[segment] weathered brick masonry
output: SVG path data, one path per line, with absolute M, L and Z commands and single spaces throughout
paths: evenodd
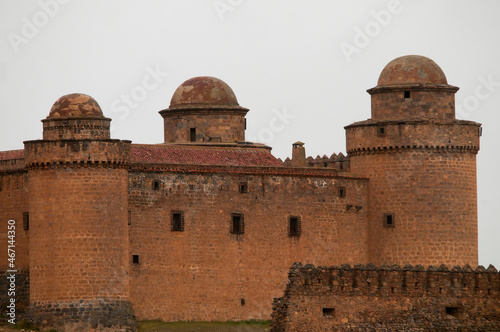
M 110 119 L 105 118 L 96 100 L 80 93 L 60 97 L 43 123 L 43 140 L 27 141 L 23 150 L 0 152 L 0 248 L 7 248 L 7 220 L 16 220 L 16 268 L 30 272 L 30 303 L 27 317 L 44 327 L 70 331 L 135 331 L 137 319 L 188 320 L 211 320 L 270 319 L 272 299 L 281 295 L 290 265 L 296 261 L 326 266 L 334 264 L 439 265 L 477 265 L 477 222 L 476 155 L 479 149 L 480 123 L 455 119 L 454 95 L 458 88 L 448 85 L 444 73 L 432 60 L 417 55 L 395 59 L 382 70 L 377 86 L 367 91 L 372 95 L 372 118 L 346 126 L 347 153 L 307 159 L 303 142 L 293 143 L 292 158 L 283 162 L 272 155 L 269 146 L 245 141 L 245 115 L 249 110 L 239 105 L 232 89 L 220 79 L 202 76 L 185 81 L 174 93 L 169 108 L 159 111 L 164 123 L 164 143 L 148 145 L 110 138 Z M 309 271 L 330 274 L 345 284 L 343 291 L 324 282 L 319 286 L 291 284 L 308 305 L 295 318 L 338 328 L 378 326 L 391 326 L 393 321 L 412 328 L 425 319 L 439 326 L 443 307 L 449 306 L 450 316 L 463 317 L 458 327 L 486 324 L 492 313 L 478 310 L 484 303 L 498 310 L 494 286 L 483 301 L 461 286 L 459 293 L 442 279 L 442 294 L 434 293 L 433 283 L 418 286 L 408 283 L 408 277 L 443 275 L 466 279 L 474 274 L 478 290 L 494 273 L 406 271 L 368 268 Z M 333 319 L 312 314 L 318 307 L 311 297 L 328 296 L 333 288 L 335 301 L 350 302 L 349 310 L 339 306 Z M 383 309 L 391 318 L 390 302 L 402 307 L 399 316 L 379 322 Z M 0 249 L 0 268 L 7 270 L 7 251 Z M 277 313 L 290 316 L 292 308 L 277 304 Z M 370 288 L 363 285 L 367 273 L 377 275 Z M 381 311 L 372 313 L 367 303 L 382 303 Z M 337 320 L 339 312 L 350 320 Z M 446 302 L 453 294 L 456 304 Z M 411 321 L 415 310 L 422 312 Z M 288 318 L 279 322 L 299 322 Z
M 318 267 L 311 265 L 294 264 L 289 273 L 289 278 L 284 297 L 275 299 L 273 305 L 272 331 L 316 332 L 324 331 L 500 331 L 500 273 L 491 265 L 487 270 L 480 266 L 473 271 L 468 264 L 463 267 L 455 266 L 451 270 L 444 265 L 437 267 L 431 266 L 425 270 L 422 265 L 415 266 L 407 265 L 402 268 L 398 265 L 377 267 L 373 265 Z

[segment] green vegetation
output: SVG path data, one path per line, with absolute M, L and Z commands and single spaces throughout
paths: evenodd
M 270 331 L 270 321 L 258 321 L 250 320 L 252 321 L 230 322 L 164 322 L 157 320 L 152 321 L 143 321 L 139 322 L 139 331 L 159 332 L 182 331 L 193 331 L 208 332 L 212 331 L 239 332 L 253 332 Z

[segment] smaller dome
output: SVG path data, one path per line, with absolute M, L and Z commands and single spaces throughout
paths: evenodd
M 377 86 L 409 84 L 447 84 L 447 80 L 445 75 L 441 68 L 432 60 L 426 57 L 417 55 L 408 55 L 406 56 L 398 57 L 387 64 L 381 72 Z
M 243 109 L 239 104 L 233 91 L 226 83 L 219 79 L 212 77 L 196 77 L 188 80 L 183 83 L 177 88 L 172 97 L 169 109 L 195 109 L 218 108 Z
M 104 117 L 101 109 L 97 102 L 91 97 L 87 95 L 78 93 L 73 93 L 61 97 L 54 103 L 47 118 L 61 118 L 72 117 L 76 118 L 83 117 Z

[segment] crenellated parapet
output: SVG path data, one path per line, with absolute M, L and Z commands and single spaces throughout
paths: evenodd
M 41 168 L 80 167 L 100 167 L 123 168 L 128 168 L 130 163 L 130 156 L 131 142 L 118 140 L 73 140 L 43 141 L 41 140 L 25 142 L 25 151 L 26 155 L 25 160 L 26 166 L 28 170 Z
M 289 271 L 289 280 L 283 297 L 275 300 L 273 306 L 273 319 L 271 331 L 332 331 L 362 331 L 366 330 L 383 331 L 393 330 L 454 331 L 460 330 L 491 331 L 500 329 L 500 274 L 496 268 L 491 265 L 486 269 L 481 265 L 473 269 L 468 265 L 450 268 L 445 265 L 428 267 L 407 265 L 403 267 L 396 265 L 378 267 L 372 264 L 351 266 L 347 264 L 339 266 L 325 267 L 316 267 L 310 264 L 304 265 L 296 262 Z
M 372 264 L 351 266 L 347 264 L 341 266 L 325 267 L 315 267 L 310 264 L 303 266 L 299 263 L 295 263 L 289 272 L 289 282 L 286 292 L 313 293 L 323 292 L 331 294 L 385 296 L 395 294 L 410 296 L 416 296 L 424 294 L 432 296 L 444 296 L 448 294 L 455 296 L 500 296 L 500 275 L 495 267 L 491 265 L 486 269 L 481 265 L 473 270 L 468 264 L 462 267 L 456 266 L 450 269 L 445 264 L 438 267 L 430 266 L 426 269 L 421 265 L 407 265 L 403 267 L 397 265 L 376 267 Z
M 305 158 L 303 164 L 302 162 L 302 167 L 317 168 L 332 168 L 338 171 L 348 171 L 350 168 L 350 157 L 344 155 L 341 151 L 339 154 L 333 153 L 329 158 L 326 154 L 322 156 L 318 155 L 315 157 L 309 156 Z M 287 157 L 283 162 L 283 166 L 294 167 L 293 162 L 293 158 L 291 159 Z
M 347 153 L 353 155 L 372 153 L 383 153 L 406 150 L 426 150 L 438 152 L 467 152 L 476 154 L 479 150 L 479 139 L 481 135 L 481 125 L 472 121 L 456 120 L 448 122 L 438 122 L 426 120 L 400 121 L 380 121 L 366 120 L 368 121 L 357 122 L 345 127 L 346 131 Z

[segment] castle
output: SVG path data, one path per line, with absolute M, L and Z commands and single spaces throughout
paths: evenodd
M 458 88 L 448 84 L 442 69 L 433 60 L 420 56 L 403 56 L 392 61 L 382 70 L 376 87 L 368 90 L 372 101 L 371 119 L 345 126 L 347 153 L 321 158 L 306 158 L 304 143 L 296 141 L 292 148 L 292 159 L 282 161 L 272 156 L 270 147 L 245 141 L 246 109 L 239 105 L 232 89 L 220 79 L 199 76 L 186 81 L 175 92 L 168 108 L 159 112 L 164 122 L 164 143 L 148 145 L 110 138 L 110 123 L 95 100 L 85 94 L 69 94 L 56 101 L 43 123 L 43 139 L 24 142 L 24 149 L 0 152 L 0 199 L 1 247 L 7 248 L 7 223 L 16 221 L 16 269 L 29 273 L 29 297 L 28 318 L 42 326 L 79 330 L 107 328 L 135 330 L 135 319 L 219 321 L 270 318 L 272 299 L 282 294 L 290 266 L 298 261 L 317 265 L 348 264 L 478 265 L 476 163 L 481 127 L 479 123 L 455 119 L 455 97 Z M 0 269 L 9 270 L 7 250 L 0 250 Z

